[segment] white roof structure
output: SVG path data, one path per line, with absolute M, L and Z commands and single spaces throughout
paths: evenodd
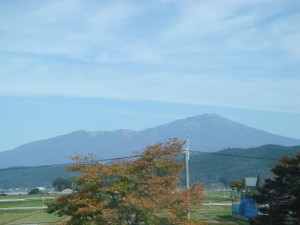
M 245 181 L 244 186 L 247 187 L 256 187 L 257 177 L 245 177 Z

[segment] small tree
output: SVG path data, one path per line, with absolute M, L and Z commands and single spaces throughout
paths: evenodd
M 72 178 L 64 178 L 58 177 L 60 178 L 56 178 L 52 183 L 53 188 L 54 187 L 56 191 L 61 191 L 67 188 L 72 188 L 72 184 L 73 180 Z
M 240 178 L 241 179 L 236 179 L 229 182 L 229 187 L 234 190 L 237 190 L 238 197 L 239 195 L 241 190 L 244 189 L 244 179 Z
M 203 199 L 203 187 L 198 183 L 194 184 L 189 190 L 178 190 L 179 182 L 179 173 L 183 165 L 175 159 L 181 154 L 183 143 L 175 139 L 165 144 L 161 143 L 147 147 L 145 151 L 140 154 L 140 159 L 121 162 L 115 162 L 108 164 L 103 164 L 90 157 L 83 158 L 75 157 L 78 163 L 68 168 L 69 171 L 76 171 L 81 172 L 78 181 L 81 188 L 78 192 L 58 198 L 57 201 L 48 205 L 47 212 L 70 216 L 70 220 L 64 223 L 73 225 L 92 224 L 136 225 L 141 224 L 156 225 L 187 224 L 204 224 L 195 220 L 188 220 L 186 216 L 186 212 L 191 209 L 192 204 L 200 206 Z
M 260 205 L 260 209 L 261 215 L 256 218 L 253 222 L 253 224 L 273 224 L 285 224 L 286 219 L 292 219 L 295 223 L 293 224 L 300 224 L 300 152 L 298 152 L 295 157 L 290 158 L 286 157 L 281 158 L 277 164 L 271 169 L 276 176 L 275 180 L 267 180 L 264 186 L 260 189 L 258 194 L 253 196 Z
M 40 194 L 45 193 L 38 188 L 34 188 L 32 189 L 27 193 L 31 195 L 34 194 Z

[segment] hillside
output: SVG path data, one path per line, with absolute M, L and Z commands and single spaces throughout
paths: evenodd
M 270 169 L 278 160 L 280 158 L 284 156 L 293 156 L 300 150 L 300 146 L 287 147 L 276 145 L 265 145 L 260 147 L 245 149 L 235 148 L 222 150 L 211 154 L 195 153 L 190 157 L 190 170 L 191 182 L 198 180 L 206 184 L 219 182 L 227 185 L 229 181 L 238 178 L 242 178 L 248 176 L 252 176 L 256 177 L 258 173 L 271 171 Z
M 0 188 L 6 189 L 18 187 L 33 188 L 41 186 L 46 186 L 51 187 L 52 182 L 59 177 L 63 177 L 65 178 L 74 176 L 74 173 L 66 172 L 66 166 L 59 165 L 61 166 L 50 166 L 28 167 L 15 167 L 4 169 L 0 169 Z
M 290 147 L 286 147 L 275 145 L 267 145 L 256 148 L 240 149 L 239 148 L 222 150 L 214 153 L 192 153 L 190 159 L 190 177 L 192 183 L 198 180 L 206 185 L 221 182 L 226 185 L 230 180 L 247 176 L 257 176 L 258 173 L 268 171 L 271 166 L 282 156 L 293 156 L 300 150 L 300 146 Z M 58 177 L 69 177 L 74 176 L 74 174 L 65 172 L 66 167 L 64 164 L 59 166 L 51 166 L 29 167 L 14 168 L 0 169 L 0 188 L 23 187 L 33 187 L 45 185 L 49 185 L 50 186 L 53 180 Z
M 176 137 L 182 140 L 189 136 L 191 149 L 212 152 L 222 149 L 229 148 L 244 148 L 255 147 L 267 144 L 276 144 L 286 146 L 291 146 L 300 145 L 300 140 L 280 136 L 246 126 L 227 119 L 218 115 L 212 114 L 204 114 L 202 115 L 174 121 L 160 126 L 139 131 L 125 130 L 89 132 L 82 130 L 59 136 L 22 145 L 12 150 L 0 152 L 0 168 L 4 168 L 14 166 L 34 166 L 70 163 L 70 156 L 76 154 L 85 155 L 92 153 L 103 159 L 108 158 L 119 157 L 131 155 L 135 151 L 141 151 L 145 146 L 172 138 Z

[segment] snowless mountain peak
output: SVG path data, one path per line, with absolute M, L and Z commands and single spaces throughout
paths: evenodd
M 136 131 L 125 129 L 110 131 L 101 131 L 89 132 L 82 130 L 59 136 L 22 145 L 12 150 L 0 152 L 0 168 L 15 166 L 33 166 L 69 163 L 70 156 L 76 153 L 80 155 L 86 155 L 92 153 L 102 159 L 108 158 L 121 157 L 132 155 L 133 152 L 140 151 L 149 145 L 166 141 L 170 138 L 178 138 L 184 141 L 188 135 L 190 139 L 190 148 L 194 150 L 210 152 L 221 150 L 227 148 L 244 148 L 257 147 L 262 145 L 271 144 L 287 146 L 293 146 L 300 145 L 300 140 L 284 137 L 246 126 L 228 119 L 216 114 L 204 114 L 181 119 L 152 128 Z

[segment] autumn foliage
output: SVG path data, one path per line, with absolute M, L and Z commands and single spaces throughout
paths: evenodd
M 183 143 L 175 139 L 164 144 L 160 143 L 148 147 L 141 153 L 139 158 L 125 161 L 106 164 L 101 163 L 91 157 L 80 158 L 75 156 L 76 163 L 68 168 L 69 171 L 76 171 L 81 173 L 77 181 L 80 187 L 79 191 L 69 195 L 60 197 L 54 202 L 49 204 L 46 212 L 61 215 L 66 215 L 70 216 L 70 220 L 64 223 L 74 225 L 95 224 L 136 225 L 141 224 L 158 225 L 187 224 L 185 225 L 199 224 L 205 224 L 192 219 L 188 220 L 186 214 L 187 210 L 191 210 L 191 206 L 200 206 L 203 199 L 203 187 L 198 183 L 194 184 L 189 190 L 178 190 L 180 181 L 179 174 L 183 166 L 176 158 L 182 154 L 182 147 Z

